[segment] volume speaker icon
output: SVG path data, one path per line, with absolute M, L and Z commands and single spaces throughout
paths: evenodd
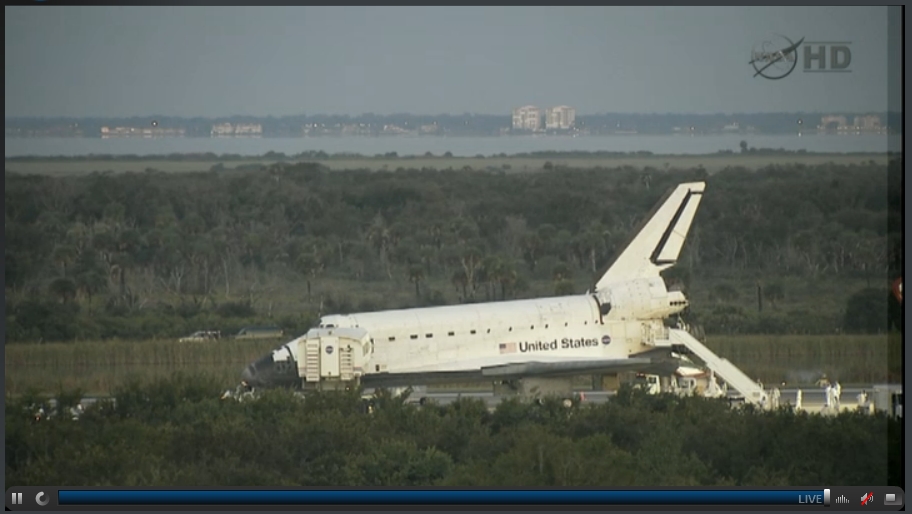
M 849 502 L 849 500 L 843 495 L 841 495 L 836 501 L 837 504 L 848 504 Z

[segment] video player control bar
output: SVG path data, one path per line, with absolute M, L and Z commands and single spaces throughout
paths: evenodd
M 63 506 L 172 506 L 186 505 L 207 506 L 232 505 L 346 505 L 394 506 L 399 505 L 656 505 L 681 506 L 758 506 L 773 505 L 830 506 L 830 489 L 797 490 L 518 490 L 386 490 L 108 490 L 58 490 L 58 505 Z

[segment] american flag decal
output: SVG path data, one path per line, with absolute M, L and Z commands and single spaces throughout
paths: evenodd
M 500 343 L 499 348 L 501 354 L 510 353 L 515 353 L 517 350 L 517 343 Z

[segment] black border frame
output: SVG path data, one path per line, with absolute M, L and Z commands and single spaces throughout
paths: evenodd
M 903 119 L 903 132 L 901 148 L 888 147 L 889 152 L 902 152 L 903 180 L 904 193 L 908 191 L 908 185 L 905 180 L 906 162 L 904 158 L 904 151 L 907 144 L 905 137 L 906 128 L 904 111 L 909 43 L 905 36 L 905 3 L 888 7 L 888 42 L 891 33 L 898 32 L 903 45 L 899 48 L 888 44 L 888 66 L 902 66 L 902 71 L 897 78 L 888 73 L 886 88 L 888 112 L 901 112 Z M 218 2 L 197 0 L 193 2 L 178 2 L 174 0 L 159 0 L 155 1 L 141 0 L 14 0 L 5 2 L 5 6 L 36 6 L 36 8 L 50 8 L 54 6 L 131 6 L 135 5 L 174 6 L 242 6 L 250 4 L 237 0 Z M 297 6 L 303 3 L 293 0 L 272 0 L 257 4 L 257 6 Z M 908 491 L 908 474 L 910 450 L 903 439 L 903 453 L 905 460 L 904 491 Z M 903 332 L 903 358 L 904 368 L 903 385 L 905 385 L 905 377 L 910 367 L 910 354 L 904 350 L 906 339 Z M 860 5 L 856 2 L 839 1 L 830 3 L 806 2 L 802 5 L 822 6 L 837 5 Z M 909 242 L 907 237 L 904 242 L 903 274 L 909 261 Z M 324 511 L 308 509 L 308 512 L 364 512 L 367 510 L 340 510 Z M 659 4 L 651 2 L 633 5 L 662 5 L 666 6 L 685 5 L 674 2 Z M 908 207 L 903 203 L 903 233 L 906 234 L 905 218 L 908 214 Z M 468 512 L 479 514 L 486 512 L 481 510 L 447 510 L 451 512 Z M 790 512 L 783 509 L 757 510 L 755 512 Z M 168 509 L 159 511 L 145 510 L 143 512 L 186 512 Z M 904 324 L 912 318 L 904 308 Z M 624 512 L 616 508 L 605 508 L 605 511 Z M 562 512 L 562 510 L 536 510 L 540 512 Z M 340 3 L 337 5 L 364 5 L 359 3 Z M 5 339 L 5 316 L 1 322 Z M 423 4 L 401 3 L 397 5 L 425 5 Z M 707 5 L 732 5 L 712 2 Z M 908 434 L 908 430 L 903 420 L 903 431 Z M 5 354 L 0 354 L 2 360 L 5 368 Z M 526 510 L 505 508 L 494 512 L 506 510 Z M 246 511 L 237 511 L 233 512 L 258 512 L 253 509 Z M 5 459 L 5 446 L 1 451 Z M 648 512 L 637 508 L 636 512 Z M 0 429 L 5 434 L 5 425 Z M 0 386 L 5 391 L 5 384 Z M 196 510 L 188 512 L 200 512 Z

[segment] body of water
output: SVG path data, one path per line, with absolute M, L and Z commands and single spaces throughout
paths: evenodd
M 487 156 L 501 153 L 510 154 L 543 151 L 603 151 L 626 152 L 648 151 L 657 154 L 687 155 L 710 154 L 726 150 L 740 153 L 740 141 L 745 140 L 750 147 L 832 153 L 849 152 L 880 153 L 890 151 L 901 151 L 901 135 L 863 134 L 741 135 L 740 134 L 700 136 L 678 135 L 626 135 L 563 137 L 556 136 L 450 137 L 357 137 L 257 138 L 5 138 L 5 157 L 24 156 L 130 155 L 163 155 L 175 153 L 207 153 L 258 156 L 273 151 L 291 155 L 307 151 L 324 151 L 328 153 L 355 153 L 368 156 L 396 152 L 399 156 L 431 154 L 438 155 L 450 152 L 455 156 L 471 157 L 480 154 Z

